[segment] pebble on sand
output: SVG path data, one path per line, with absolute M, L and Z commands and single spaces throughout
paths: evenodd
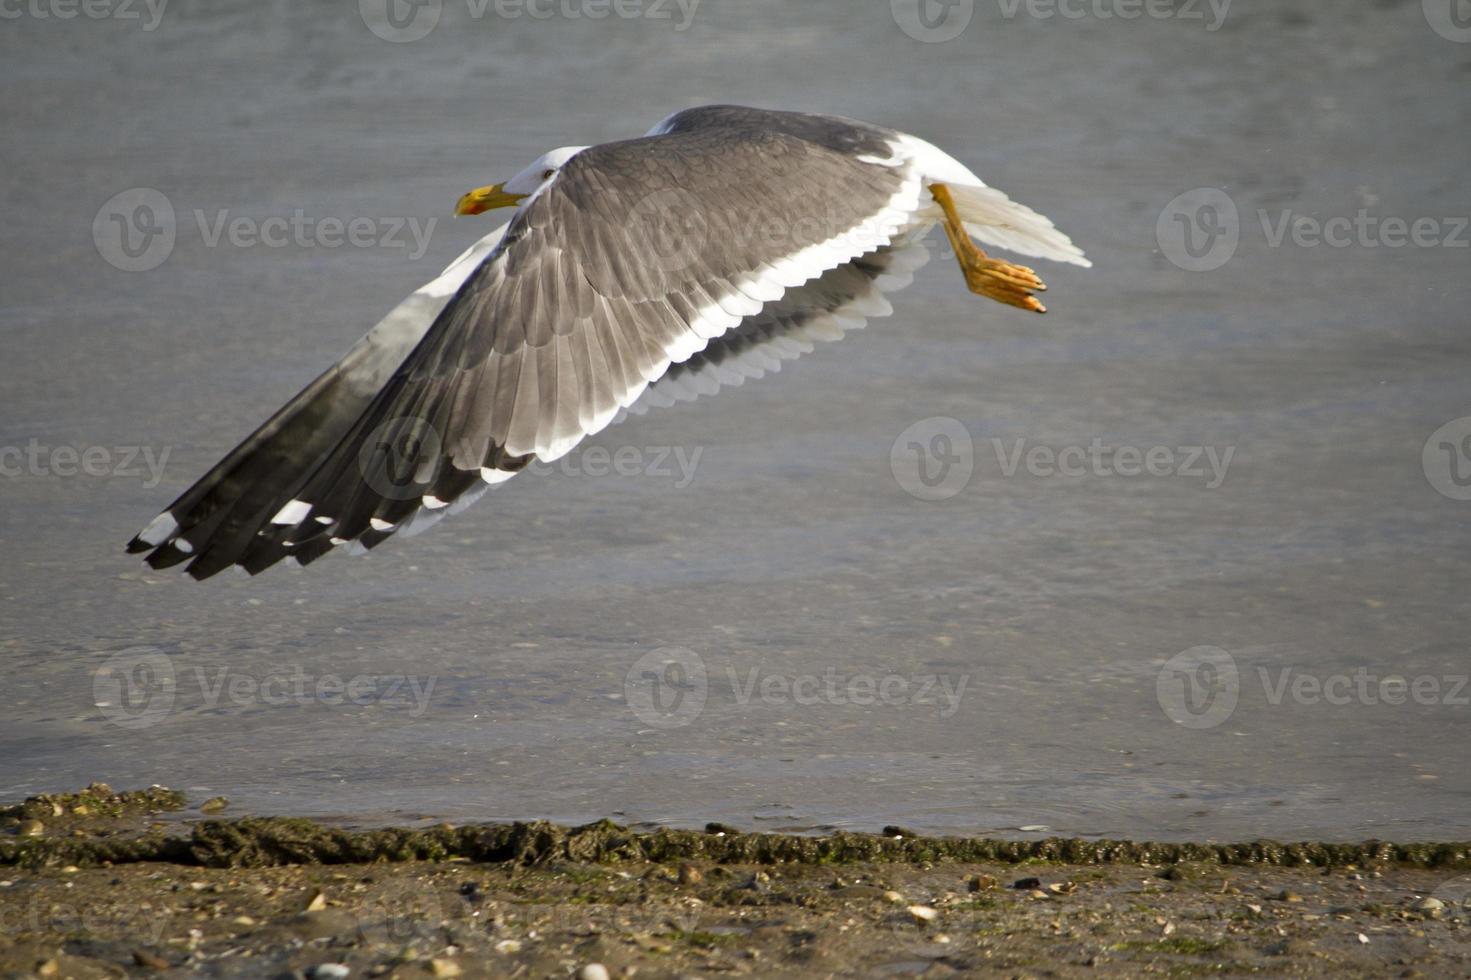
M 350 968 L 344 964 L 334 963 L 323 963 L 312 966 L 305 971 L 306 980 L 346 980 L 350 973 Z

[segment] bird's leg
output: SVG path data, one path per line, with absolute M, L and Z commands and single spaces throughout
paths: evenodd
M 970 291 L 1004 304 L 1039 313 L 1046 313 L 1046 307 L 1033 295 L 1033 291 L 1045 291 L 1047 287 L 1030 268 L 990 257 L 972 241 L 957 210 L 949 188 L 944 183 L 935 183 L 930 186 L 931 194 L 944 213 L 944 226 Z

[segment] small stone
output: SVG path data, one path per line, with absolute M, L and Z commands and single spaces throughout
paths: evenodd
M 897 904 L 901 904 L 906 901 L 905 897 L 899 892 L 893 890 L 889 890 L 884 892 L 882 896 L 884 900 Z
M 1278 900 L 1290 903 L 1300 903 L 1304 901 L 1301 895 L 1289 890 L 1284 890 L 1276 896 Z
M 1445 906 L 1444 901 L 1432 896 L 1425 898 L 1415 905 L 1415 910 L 1427 913 L 1437 913 L 1444 910 Z
M 60 964 L 58 959 L 54 958 L 49 958 L 38 964 L 35 971 L 39 976 L 46 977 L 54 977 L 59 975 L 60 971 Z
M 979 874 L 967 878 L 967 889 L 972 893 L 997 889 L 999 884 L 998 880 L 991 875 Z
M 445 958 L 435 958 L 430 960 L 430 968 L 433 976 L 440 978 L 453 978 L 461 976 L 462 970 L 458 963 L 453 960 Z
M 510 939 L 505 939 L 496 943 L 495 948 L 496 952 L 508 955 L 517 953 L 521 950 L 522 945 L 518 940 Z
M 927 923 L 936 919 L 939 915 L 938 911 L 931 907 L 920 905 L 912 905 L 907 908 L 909 913 L 918 923 Z
M 1357 937 L 1360 943 L 1366 945 L 1370 943 L 1370 939 L 1367 935 L 1363 933 L 1359 933 Z
M 600 963 L 590 963 L 583 966 L 577 973 L 577 980 L 610 980 L 610 974 L 606 967 Z
M 252 927 L 256 925 L 256 920 L 247 915 L 240 915 L 232 918 L 232 924 L 245 927 Z
M 143 968 L 155 971 L 162 971 L 171 969 L 172 965 L 167 959 L 144 949 L 134 949 L 131 955 L 135 964 Z
M 1039 889 L 1034 889 L 1029 892 L 1029 897 L 1035 900 L 1042 899 L 1049 899 L 1049 894 Z
M 222 811 L 227 808 L 229 802 L 227 798 L 223 796 L 218 796 L 205 800 L 199 807 L 200 811 L 204 813 L 216 813 Z
M 320 911 L 327 907 L 327 899 L 324 892 L 317 890 L 313 894 L 306 906 L 305 911 L 311 912 Z
M 84 803 L 79 803 L 72 808 L 73 815 L 80 817 L 90 816 L 92 812 L 91 807 Z
M 344 964 L 334 963 L 323 963 L 310 966 L 305 972 L 305 976 L 310 980 L 345 980 L 350 974 L 350 968 Z
M 689 864 L 685 864 L 680 866 L 678 873 L 679 884 L 686 885 L 699 884 L 704 877 L 701 871 L 697 868 Z
M 25 837 L 37 837 L 42 835 L 45 829 L 44 825 L 40 820 L 30 819 L 21 821 L 18 828 L 19 835 Z
M 1033 890 L 1041 887 L 1041 882 L 1039 878 L 1033 877 L 1028 877 L 1016 880 L 1012 883 L 1011 888 L 1015 890 Z

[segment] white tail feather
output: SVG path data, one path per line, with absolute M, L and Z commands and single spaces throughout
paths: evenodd
M 1022 204 L 1012 201 L 1003 192 L 987 186 L 948 185 L 968 233 L 983 243 L 1023 255 L 1048 259 L 1088 267 L 1092 265 L 1083 252 L 1045 216 Z

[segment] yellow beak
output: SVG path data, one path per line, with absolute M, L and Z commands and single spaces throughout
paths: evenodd
M 458 200 L 455 211 L 456 215 L 475 215 L 490 210 L 518 205 L 517 204 L 527 196 L 505 192 L 503 183 L 475 189 L 465 194 Z

